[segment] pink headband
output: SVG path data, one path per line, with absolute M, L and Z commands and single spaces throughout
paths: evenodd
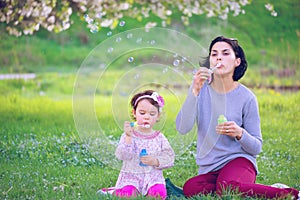
M 150 95 L 145 95 L 138 97 L 136 101 L 135 102 L 134 106 L 136 106 L 138 102 L 142 99 L 147 98 L 153 99 L 154 101 L 158 103 L 159 108 L 159 112 L 161 112 L 164 105 L 164 101 L 163 97 L 158 94 L 157 92 L 154 92 Z

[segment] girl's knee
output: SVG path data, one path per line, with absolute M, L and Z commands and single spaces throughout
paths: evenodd
M 152 186 L 151 186 L 148 191 L 148 196 L 155 197 L 159 197 L 164 200 L 165 198 L 166 200 L 167 195 L 167 191 L 165 185 L 163 184 L 157 184 Z
M 123 188 L 118 189 L 115 191 L 115 195 L 119 197 L 132 197 L 137 195 L 137 190 L 134 186 L 130 185 L 126 185 L 128 186 L 124 186 Z

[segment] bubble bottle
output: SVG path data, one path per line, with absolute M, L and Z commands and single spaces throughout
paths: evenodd
M 227 120 L 225 116 L 223 115 L 219 115 L 218 120 L 218 125 L 223 123 L 226 122 L 227 122 Z
M 148 155 L 147 151 L 145 150 L 147 149 L 142 149 L 139 155 L 139 157 L 142 157 Z M 148 166 L 140 161 L 139 165 L 142 166 Z

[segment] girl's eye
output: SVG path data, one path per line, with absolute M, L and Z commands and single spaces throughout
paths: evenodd
M 157 113 L 153 112 L 149 114 L 152 116 L 155 116 L 156 114 Z
M 144 112 L 140 112 L 141 115 L 144 115 L 146 113 Z

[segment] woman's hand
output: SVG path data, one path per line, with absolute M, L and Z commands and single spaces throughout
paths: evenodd
M 157 158 L 150 155 L 146 155 L 148 156 L 142 156 L 140 159 L 140 161 L 144 164 L 151 166 L 159 167 L 157 166 L 159 166 L 159 162 Z
M 130 122 L 129 121 L 125 121 L 124 124 L 124 131 L 126 135 L 125 139 L 125 143 L 128 144 L 130 144 L 132 141 L 133 128 L 130 126 Z
M 224 134 L 229 136 L 234 137 L 239 140 L 241 139 L 243 133 L 243 129 L 239 126 L 233 121 L 227 121 L 229 122 L 225 122 L 216 126 L 216 132 L 219 134 Z
M 211 75 L 211 73 L 210 73 L 208 68 L 204 67 L 200 67 L 196 73 L 194 74 L 193 81 L 193 90 L 192 90 L 194 95 L 197 96 L 198 96 L 199 93 L 205 82 Z

